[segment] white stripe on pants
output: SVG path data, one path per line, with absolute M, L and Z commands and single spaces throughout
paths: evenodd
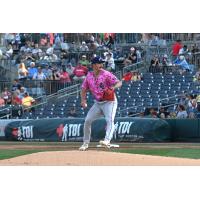
M 111 141 L 110 140 L 112 139 L 114 132 L 115 128 L 114 124 L 114 120 L 117 108 L 117 99 L 115 99 L 115 101 L 97 102 L 94 103 L 94 104 L 89 111 L 86 117 L 84 125 L 84 136 L 83 140 L 85 143 L 89 143 L 90 142 L 91 130 L 91 126 L 92 122 L 99 118 L 103 116 L 105 116 L 106 122 L 107 123 L 106 130 L 105 140 Z

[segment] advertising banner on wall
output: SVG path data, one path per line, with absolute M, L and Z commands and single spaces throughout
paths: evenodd
M 73 119 L 44 119 L 34 120 L 18 121 L 10 122 L 5 128 L 5 136 L 7 140 L 32 141 L 70 141 L 74 142 L 83 140 L 83 135 L 84 119 L 80 118 L 75 118 Z M 114 123 L 115 127 L 115 131 L 114 135 L 113 140 L 118 141 L 136 141 L 153 142 L 170 141 L 170 128 L 167 122 L 163 120 L 159 119 L 139 118 L 116 118 Z M 91 141 L 97 141 L 104 138 L 106 130 L 106 122 L 103 118 L 95 121 L 92 125 L 92 130 Z

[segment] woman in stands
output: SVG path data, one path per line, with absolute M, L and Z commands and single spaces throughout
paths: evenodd
M 22 81 L 27 79 L 28 71 L 26 68 L 25 64 L 24 63 L 20 63 L 18 70 L 18 78 L 21 82 Z

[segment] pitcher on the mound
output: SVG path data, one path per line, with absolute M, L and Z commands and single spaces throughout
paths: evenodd
M 91 131 L 91 125 L 93 121 L 103 116 L 105 117 L 107 125 L 106 128 L 106 134 L 104 140 L 100 141 L 101 146 L 109 147 L 111 139 L 112 139 L 115 128 L 114 124 L 114 120 L 117 108 L 117 99 L 114 90 L 117 88 L 121 87 L 122 83 L 119 79 L 110 72 L 103 69 L 103 64 L 104 62 L 102 58 L 97 55 L 92 61 L 92 65 L 93 71 L 88 73 L 82 85 L 81 92 L 81 106 L 86 109 L 87 105 L 86 94 L 89 90 L 95 98 L 95 103 L 90 109 L 86 117 L 84 125 L 84 132 L 83 145 L 78 150 L 84 150 L 88 149 L 90 141 Z

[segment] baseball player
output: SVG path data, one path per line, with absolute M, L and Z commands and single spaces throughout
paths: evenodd
M 86 77 L 82 85 L 81 92 L 81 106 L 85 109 L 87 106 L 86 96 L 87 90 L 91 92 L 95 99 L 94 105 L 90 109 L 86 117 L 84 125 L 84 132 L 83 145 L 78 149 L 84 151 L 88 149 L 90 140 L 91 132 L 91 125 L 93 121 L 103 116 L 105 117 L 107 123 L 105 139 L 99 142 L 102 146 L 109 147 L 111 139 L 112 139 L 115 127 L 114 126 L 114 120 L 117 108 L 117 100 L 116 96 L 114 92 L 115 89 L 121 87 L 122 82 L 115 77 L 112 73 L 103 69 L 103 61 L 102 57 L 97 56 L 92 59 L 92 67 L 93 71 L 89 72 Z

